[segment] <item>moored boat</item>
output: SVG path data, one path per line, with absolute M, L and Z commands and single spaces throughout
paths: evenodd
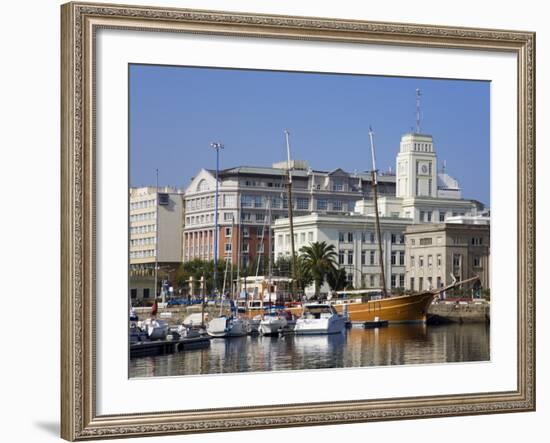
M 249 331 L 249 324 L 247 319 L 238 318 L 231 316 L 221 316 L 211 320 L 208 324 L 206 330 L 209 336 L 214 337 L 234 337 L 247 335 Z
M 296 320 L 296 324 L 294 330 L 296 335 L 334 334 L 341 333 L 345 328 L 345 318 L 337 312 L 332 305 L 327 303 L 323 304 L 318 303 L 316 304 L 305 304 L 302 316 Z

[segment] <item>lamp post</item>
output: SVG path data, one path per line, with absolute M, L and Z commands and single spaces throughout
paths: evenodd
M 210 146 L 216 150 L 216 173 L 215 180 L 216 178 L 215 197 L 215 220 L 214 243 L 214 281 L 213 288 L 214 296 L 217 292 L 217 276 L 218 254 L 218 191 L 219 185 L 218 181 L 219 173 L 219 151 L 224 148 L 224 144 L 217 142 L 212 142 Z

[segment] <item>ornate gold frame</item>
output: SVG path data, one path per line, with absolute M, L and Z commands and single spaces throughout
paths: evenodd
M 61 411 L 61 434 L 67 441 L 114 437 L 206 432 L 296 426 L 523 411 L 535 410 L 535 34 L 530 32 L 494 30 L 297 17 L 99 4 L 69 3 L 62 6 L 61 74 L 62 78 L 62 188 L 61 233 L 62 240 Z M 122 29 L 264 37 L 448 48 L 463 48 L 511 52 L 517 55 L 518 65 L 518 377 L 516 391 L 457 395 L 273 406 L 98 416 L 95 409 L 95 312 L 95 271 L 94 60 L 94 32 L 105 27 Z

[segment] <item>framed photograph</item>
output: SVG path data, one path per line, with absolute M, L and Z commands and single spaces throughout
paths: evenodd
M 61 7 L 62 27 L 62 437 L 68 440 L 189 433 L 527 411 L 535 410 L 535 38 L 532 32 L 130 6 L 74 2 Z

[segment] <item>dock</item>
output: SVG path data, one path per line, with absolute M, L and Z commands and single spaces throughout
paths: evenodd
M 202 337 L 185 338 L 174 340 L 161 340 L 137 342 L 130 345 L 130 358 L 163 355 L 170 354 L 183 351 L 206 348 L 210 346 L 210 337 L 206 336 L 200 336 Z

